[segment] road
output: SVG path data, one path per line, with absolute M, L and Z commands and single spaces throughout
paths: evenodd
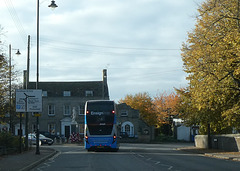
M 128 171 L 158 171 L 165 170 L 178 171 L 199 170 L 210 171 L 216 170 L 220 171 L 231 170 L 240 170 L 240 162 L 218 159 L 206 157 L 200 154 L 194 154 L 176 150 L 178 148 L 191 145 L 192 144 L 183 143 L 179 144 L 121 144 L 120 150 L 117 152 L 88 152 L 81 146 L 73 145 L 63 146 L 55 145 L 51 146 L 60 152 L 53 157 L 42 164 L 38 166 L 31 171 L 50 171 L 54 170 L 63 171 L 72 171 L 76 170 L 87 171 L 123 171 L 121 170 Z

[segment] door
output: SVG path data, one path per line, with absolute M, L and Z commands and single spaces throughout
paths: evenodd
M 70 136 L 70 126 L 65 126 L 65 136 L 67 139 L 68 140 Z

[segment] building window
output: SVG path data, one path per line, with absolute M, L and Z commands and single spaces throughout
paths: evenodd
M 69 105 L 64 105 L 64 115 L 70 115 L 71 113 L 71 109 Z
M 55 115 L 55 106 L 53 105 L 48 105 L 48 115 L 51 116 Z
M 93 95 L 93 91 L 85 91 L 85 96 L 88 97 L 92 97 Z
M 47 91 L 42 91 L 42 95 L 43 97 L 47 97 Z
M 54 123 L 50 123 L 49 125 L 48 123 L 48 131 L 51 135 L 55 135 L 55 124 Z
M 79 105 L 78 108 L 78 114 L 80 115 L 84 115 L 84 105 Z
M 134 126 L 131 122 L 127 121 L 123 123 L 121 127 L 121 132 L 127 133 L 126 134 L 130 137 L 134 137 L 135 136 L 134 131 Z
M 128 135 L 129 137 L 130 133 L 130 125 L 126 124 L 128 125 L 125 125 L 125 131 Z
M 63 94 L 64 97 L 69 96 L 71 96 L 71 91 L 64 91 Z
M 121 111 L 121 116 L 124 117 L 128 116 L 128 111 Z

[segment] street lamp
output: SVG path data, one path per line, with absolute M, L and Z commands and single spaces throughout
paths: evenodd
M 37 73 L 36 77 L 37 77 L 36 85 L 36 89 L 40 88 L 39 87 L 38 83 L 39 85 L 39 0 L 37 0 Z M 37 124 L 36 135 L 36 141 L 37 139 L 36 146 L 36 154 L 40 154 L 39 145 L 39 117 L 37 114 L 36 119 Z M 57 7 L 58 7 L 55 3 L 55 2 L 56 1 L 52 0 L 50 5 L 48 7 L 52 8 L 53 9 Z
M 12 69 L 11 58 L 11 54 L 12 50 L 17 50 L 16 54 L 19 55 L 21 54 L 19 50 L 20 49 L 13 49 L 11 46 L 11 44 L 9 44 L 9 107 L 10 123 L 10 132 L 13 133 L 14 133 L 13 131 L 12 118 L 13 120 L 12 115 L 12 91 L 11 87 L 12 75 Z
M 50 5 L 47 6 L 53 9 L 57 8 L 59 6 L 56 5 L 54 0 L 52 0 Z

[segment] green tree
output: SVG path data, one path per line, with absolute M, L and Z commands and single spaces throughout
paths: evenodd
M 144 92 L 145 93 L 140 93 L 133 95 L 126 95 L 125 98 L 120 100 L 119 103 L 125 103 L 133 108 L 137 110 L 139 110 L 140 114 L 140 118 L 144 120 L 148 125 L 156 125 L 157 123 L 157 119 L 156 112 L 155 112 L 152 98 L 150 97 L 148 93 Z
M 188 34 L 188 38 L 187 42 L 183 44 L 182 51 L 182 59 L 184 63 L 184 69 L 188 74 L 189 86 L 187 89 L 177 91 L 180 93 L 182 102 L 181 105 L 186 107 L 184 117 L 190 122 L 203 125 L 211 124 L 212 130 L 217 133 L 222 132 L 228 132 L 230 127 L 239 127 L 240 115 L 240 66 L 240 25 L 239 21 L 240 7 L 240 0 L 208 0 L 202 4 L 198 10 L 199 14 L 197 18 L 197 23 L 194 30 Z

